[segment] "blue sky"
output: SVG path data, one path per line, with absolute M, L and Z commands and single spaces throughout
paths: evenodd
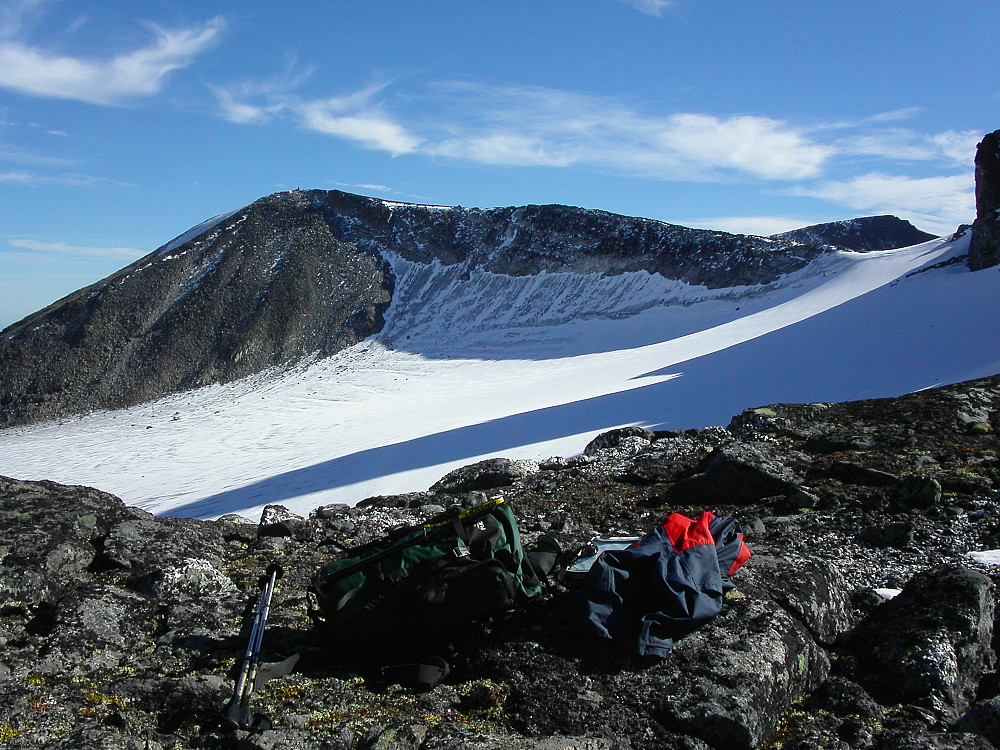
M 0 0 L 0 327 L 118 269 L 200 222 L 276 191 L 295 188 L 341 189 L 393 200 L 475 207 L 561 202 L 694 226 L 766 234 L 824 221 L 891 212 L 941 235 L 974 218 L 973 157 L 982 134 L 1000 128 L 1000 46 L 991 30 L 1000 27 L 1000 5 L 996 0 L 804 3 L 799 0 L 594 0 L 258 2 L 254 0 Z

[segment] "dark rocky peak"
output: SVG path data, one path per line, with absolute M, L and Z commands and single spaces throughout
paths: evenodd
M 791 239 L 805 243 L 827 246 L 834 249 L 861 252 L 879 251 L 911 246 L 933 239 L 934 235 L 919 230 L 909 222 L 892 215 L 882 215 L 814 225 L 771 236 L 775 239 Z
M 972 270 L 980 270 L 997 265 L 1000 261 L 1000 129 L 985 136 L 978 146 L 975 161 L 976 201 L 977 217 L 972 227 L 972 235 L 970 244 L 969 265 Z

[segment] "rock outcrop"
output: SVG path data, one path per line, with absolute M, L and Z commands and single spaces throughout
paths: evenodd
M 493 459 L 453 473 L 429 491 L 316 508 L 306 519 L 270 505 L 257 523 L 232 515 L 213 521 L 153 517 L 95 489 L 0 478 L 0 744 L 12 748 L 207 748 L 447 750 L 499 747 L 532 750 L 823 748 L 891 750 L 1000 747 L 1000 680 L 996 671 L 994 613 L 998 568 L 967 553 L 1000 547 L 1000 376 L 897 398 L 841 404 L 774 405 L 737 414 L 727 428 L 665 432 L 625 429 L 600 436 L 581 457 L 517 463 Z M 491 626 L 473 646 L 461 649 L 446 682 L 423 694 L 360 677 L 343 664 L 352 644 L 325 642 L 311 627 L 307 590 L 311 573 L 341 549 L 376 538 L 390 528 L 422 519 L 458 500 L 479 498 L 502 493 L 515 512 L 526 541 L 546 533 L 572 552 L 596 534 L 640 534 L 674 510 L 692 515 L 703 509 L 739 518 L 754 556 L 736 575 L 719 617 L 680 641 L 665 659 L 644 660 L 617 645 L 576 634 L 570 626 L 577 603 L 573 590 L 553 581 L 542 600 Z M 266 663 L 302 653 L 297 672 L 261 685 L 252 708 L 269 718 L 253 732 L 226 732 L 219 720 L 246 645 L 262 571 L 274 561 L 283 566 L 262 648 Z M 888 602 L 877 590 L 902 590 Z
M 972 226 L 972 235 L 970 243 L 969 262 L 971 270 L 980 270 L 997 265 L 1000 261 L 1000 129 L 986 135 L 978 145 L 975 161 L 976 201 L 977 216 Z

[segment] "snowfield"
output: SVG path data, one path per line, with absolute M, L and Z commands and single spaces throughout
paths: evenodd
M 0 431 L 0 475 L 94 486 L 157 514 L 212 518 L 234 511 L 256 519 L 265 504 L 278 503 L 300 514 L 330 502 L 353 504 L 368 496 L 424 490 L 451 469 L 488 457 L 535 458 L 577 455 L 598 432 L 632 423 L 662 429 L 724 425 L 740 410 L 770 403 L 832 401 L 889 396 L 1000 372 L 1000 329 L 994 319 L 1000 296 L 1000 267 L 972 273 L 964 263 L 943 264 L 967 251 L 968 236 L 955 241 L 936 240 L 906 249 L 864 254 L 842 253 L 826 256 L 771 285 L 721 290 L 692 287 L 645 273 L 616 276 L 565 274 L 513 277 L 392 259 L 398 283 L 383 332 L 336 356 L 221 386 L 210 386 L 131 409 Z

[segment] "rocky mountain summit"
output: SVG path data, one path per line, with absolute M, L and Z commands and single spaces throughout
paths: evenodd
M 1000 748 L 1000 693 L 995 622 L 997 567 L 968 553 L 1000 548 L 1000 376 L 894 398 L 838 404 L 775 405 L 744 410 L 725 428 L 662 432 L 627 427 L 597 437 L 580 457 L 535 462 L 494 459 L 455 470 L 426 491 L 317 508 L 306 519 L 270 505 L 257 524 L 233 515 L 210 521 L 153 517 L 95 489 L 0 478 L 0 515 L 5 532 L 0 551 L 0 745 L 12 748 L 197 748 L 447 750 L 502 747 L 529 750 L 812 748 L 908 750 L 920 748 Z M 342 663 L 352 644 L 326 642 L 311 628 L 306 590 L 311 573 L 340 550 L 427 516 L 463 498 L 501 495 L 513 507 L 526 540 L 547 533 L 572 551 L 596 534 L 639 534 L 676 510 L 692 516 L 703 509 L 739 518 L 754 555 L 737 574 L 720 616 L 680 642 L 666 658 L 646 661 L 617 646 L 575 634 L 570 624 L 577 600 L 567 586 L 553 582 L 541 600 L 495 624 L 461 652 L 449 679 L 429 692 L 419 693 L 361 678 Z M 268 663 L 302 653 L 297 672 L 262 685 L 253 707 L 271 720 L 256 732 L 224 733 L 219 720 L 246 645 L 261 574 L 271 562 L 283 567 L 262 649 Z M 875 589 L 902 590 L 887 601 Z
M 825 245 L 837 249 L 846 249 L 858 252 L 866 252 L 892 249 L 914 245 L 933 239 L 934 236 L 918 229 L 909 222 L 890 215 L 883 215 L 815 225 L 771 236 L 776 239 L 792 239 L 806 244 Z
M 857 250 L 913 243 L 916 230 L 884 217 L 810 229 L 807 235 L 766 238 L 684 228 L 661 222 L 563 206 L 531 206 L 491 209 L 425 206 L 390 202 L 334 191 L 293 191 L 269 196 L 233 213 L 204 223 L 108 278 L 71 295 L 0 332 L 0 427 L 103 409 L 122 408 L 195 387 L 230 381 L 309 358 L 330 356 L 383 329 L 386 312 L 398 291 L 393 258 L 428 268 L 460 267 L 455 284 L 475 271 L 514 277 L 552 272 L 616 275 L 640 271 L 711 289 L 769 283 L 838 246 Z
M 976 201 L 977 217 L 972 227 L 972 236 L 970 244 L 970 267 L 974 270 L 979 270 L 997 265 L 1000 261 L 1000 129 L 985 136 L 978 145 L 975 161 Z

